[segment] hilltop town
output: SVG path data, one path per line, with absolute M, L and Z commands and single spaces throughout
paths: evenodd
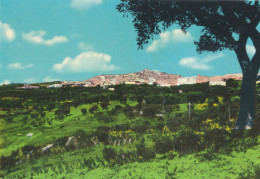
M 199 74 L 197 76 L 187 77 L 183 77 L 180 75 L 174 74 L 170 74 L 153 70 L 147 68 L 139 72 L 123 74 L 115 75 L 100 75 L 86 80 L 80 81 L 61 81 L 57 83 L 55 81 L 53 84 L 45 85 L 49 88 L 59 88 L 63 86 L 70 86 L 95 87 L 97 86 L 104 87 L 122 84 L 137 85 L 146 84 L 151 85 L 155 85 L 163 87 L 168 87 L 189 84 L 205 83 L 207 82 L 211 85 L 218 85 L 225 86 L 228 79 L 242 80 L 242 73 L 228 74 L 221 76 L 203 76 Z M 29 84 L 23 84 L 25 85 L 17 88 L 18 89 L 35 89 L 40 87 L 38 86 L 33 86 Z M 257 83 L 260 83 L 260 74 L 258 74 Z
M 82 81 L 66 81 L 62 82 L 62 85 L 82 86 L 87 87 L 94 87 L 98 85 L 103 86 L 107 86 L 123 84 L 132 84 L 136 85 L 143 84 L 156 85 L 164 87 L 177 86 L 175 85 L 191 84 L 209 82 L 210 85 L 225 85 L 227 79 L 231 79 L 240 80 L 242 79 L 242 74 L 239 73 L 235 74 L 229 74 L 222 76 L 215 76 L 211 77 L 207 76 L 203 76 L 199 74 L 197 76 L 189 77 L 182 77 L 181 75 L 173 74 L 169 74 L 164 72 L 160 72 L 155 70 L 151 70 L 147 68 L 139 72 L 125 74 L 115 75 L 101 75 L 93 77 L 93 78 Z

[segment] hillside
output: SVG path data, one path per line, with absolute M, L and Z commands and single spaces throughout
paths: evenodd
M 178 75 L 170 74 L 162 72 L 152 70 L 148 69 L 145 69 L 139 72 L 119 75 L 101 75 L 84 81 L 84 83 L 90 83 L 94 85 L 109 85 L 128 84 L 151 84 L 156 83 L 160 85 L 166 84 L 170 84 L 171 86 L 176 85 L 177 85 L 177 79 L 182 76 Z
M 97 87 L 92 88 L 76 87 L 47 88 L 42 86 L 37 89 L 16 89 L 17 85 L 0 86 L 0 101 L 1 105 L 0 112 L 0 177 L 13 178 L 76 178 L 136 178 L 140 177 L 149 178 L 195 178 L 226 178 L 232 178 L 259 177 L 260 158 L 259 141 L 260 96 L 256 96 L 256 121 L 253 129 L 248 131 L 234 130 L 235 122 L 238 115 L 239 103 L 239 82 L 234 81 L 226 86 L 211 86 L 207 83 L 178 86 L 167 88 L 151 85 L 114 85 L 114 91 Z M 259 84 L 257 90 L 258 94 L 260 90 Z
M 93 78 L 78 82 L 74 82 L 68 81 L 63 82 L 63 85 L 75 85 L 89 87 L 94 87 L 98 85 L 103 86 L 107 86 L 123 84 L 136 84 L 134 85 L 147 84 L 152 85 L 154 84 L 158 86 L 168 87 L 186 84 L 192 84 L 209 82 L 210 85 L 225 85 L 227 80 L 229 79 L 240 80 L 242 79 L 242 74 L 229 74 L 221 76 L 214 76 L 210 77 L 206 76 L 203 76 L 199 74 L 197 76 L 191 77 L 182 77 L 181 75 L 173 74 L 169 74 L 164 72 L 160 72 L 155 70 L 151 70 L 147 68 L 139 72 L 125 74 L 113 75 L 101 75 L 93 77 Z

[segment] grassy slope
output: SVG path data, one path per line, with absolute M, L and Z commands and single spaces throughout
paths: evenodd
M 89 109 L 94 103 L 93 104 L 83 105 L 78 106 L 77 108 L 71 107 L 70 114 L 63 119 L 65 120 L 60 121 L 54 120 L 52 124 L 50 125 L 46 123 L 44 126 L 32 127 L 28 127 L 28 124 L 24 125 L 21 121 L 23 115 L 18 116 L 14 119 L 12 123 L 6 123 L 4 120 L 0 120 L 0 123 L 6 126 L 2 129 L 3 131 L 5 142 L 5 148 L 0 148 L 0 155 L 6 155 L 6 156 L 11 154 L 11 152 L 28 144 L 33 145 L 45 145 L 55 140 L 64 136 L 71 136 L 76 131 L 81 129 L 86 131 L 90 133 L 102 124 L 102 126 L 116 126 L 114 125 L 125 123 L 131 121 L 122 113 L 117 116 L 113 122 L 105 123 L 101 123 L 96 120 L 93 115 L 88 112 L 85 117 L 82 115 L 81 110 L 83 108 Z M 112 101 L 108 107 L 108 111 L 117 105 L 126 106 L 116 101 Z M 50 112 L 46 111 L 46 115 L 45 118 L 49 118 L 54 117 L 54 112 Z M 127 101 L 127 105 L 134 106 L 138 103 L 135 101 Z M 27 133 L 33 133 L 33 137 L 26 137 Z M 99 112 L 105 111 L 99 106 Z M 21 136 L 17 135 L 21 133 Z
M 162 159 L 164 155 L 159 155 L 152 161 L 141 163 L 136 162 L 110 168 L 108 167 L 99 167 L 92 170 L 89 170 L 85 168 L 81 168 L 77 161 L 84 157 L 87 158 L 95 158 L 95 156 L 100 155 L 103 147 L 96 147 L 90 151 L 86 149 L 78 150 L 80 151 L 68 152 L 58 156 L 52 155 L 43 157 L 34 162 L 21 164 L 16 167 L 16 173 L 15 171 L 6 176 L 13 179 L 14 175 L 21 174 L 20 171 L 25 171 L 28 178 L 30 176 L 32 168 L 42 168 L 51 164 L 57 167 L 54 173 L 51 169 L 46 173 L 33 174 L 34 178 L 47 178 L 51 177 L 60 178 L 64 177 L 69 178 L 169 178 L 173 177 L 180 178 L 236 178 L 247 177 L 250 175 L 255 175 L 254 167 L 256 166 L 260 167 L 260 137 L 258 137 L 258 145 L 248 149 L 246 152 L 233 152 L 228 155 L 217 153 L 216 158 L 212 160 L 204 160 L 201 155 L 192 154 L 184 156 L 177 156 L 173 159 Z M 73 171 L 66 173 L 67 172 L 58 173 L 58 165 L 61 165 L 65 170 L 65 166 L 73 166 Z

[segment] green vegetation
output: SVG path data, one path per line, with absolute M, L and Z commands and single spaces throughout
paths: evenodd
M 0 116 L 0 164 L 1 168 L 0 175 L 9 178 L 114 178 L 245 178 L 252 177 L 260 178 L 260 139 L 259 135 L 260 97 L 256 96 L 257 102 L 255 128 L 249 131 L 243 131 L 233 130 L 238 113 L 239 100 L 238 93 L 239 86 L 234 81 L 226 87 L 210 86 L 206 83 L 202 84 L 179 86 L 167 88 L 145 85 L 136 86 L 128 85 L 115 86 L 115 92 L 100 88 L 68 87 L 49 89 L 42 86 L 38 89 L 28 90 L 18 90 L 12 85 L 0 87 L 0 101 L 1 105 Z M 188 112 L 190 102 L 190 115 Z

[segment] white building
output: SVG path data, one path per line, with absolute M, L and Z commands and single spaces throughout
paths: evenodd
M 197 76 L 193 77 L 184 77 L 178 78 L 177 83 L 177 85 L 190 84 L 196 84 L 197 80 Z
M 62 84 L 51 84 L 53 85 L 48 85 L 49 88 L 61 88 L 62 86 Z
M 226 82 L 224 81 L 211 81 L 210 80 L 209 85 L 217 85 L 226 86 Z

